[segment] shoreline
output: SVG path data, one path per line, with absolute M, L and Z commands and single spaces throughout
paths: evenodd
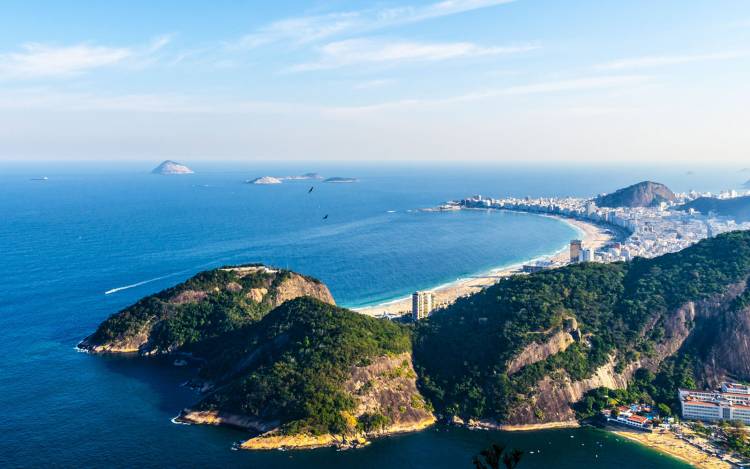
M 565 265 L 569 262 L 568 245 L 552 253 L 509 265 L 498 267 L 467 277 L 462 278 L 427 289 L 435 294 L 435 304 L 439 305 L 452 303 L 457 299 L 477 292 L 496 283 L 502 278 L 521 273 L 522 266 L 536 261 L 546 260 Z M 557 215 L 537 214 L 537 215 L 556 219 L 574 228 L 585 246 L 598 249 L 614 240 L 614 236 L 607 232 L 606 228 L 592 223 Z M 408 314 L 411 309 L 411 296 L 405 296 L 376 304 L 350 308 L 354 311 L 370 316 L 395 315 L 401 315 Z
M 721 460 L 717 457 L 709 455 L 682 440 L 678 439 L 675 435 L 668 431 L 648 433 L 630 429 L 617 427 L 607 426 L 605 430 L 615 435 L 649 448 L 660 453 L 679 460 L 695 467 L 706 469 L 727 469 L 733 467 L 729 462 Z

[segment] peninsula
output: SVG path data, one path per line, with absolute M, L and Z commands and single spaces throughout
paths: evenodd
M 675 253 L 623 263 L 581 263 L 525 275 L 512 276 L 437 311 L 411 328 L 334 306 L 326 287 L 316 280 L 292 272 L 255 265 L 222 268 L 200 274 L 175 287 L 146 298 L 110 317 L 78 347 L 94 353 L 136 353 L 143 356 L 168 354 L 202 359 L 199 378 L 192 384 L 202 392 L 197 404 L 180 412 L 179 421 L 238 426 L 249 430 L 244 449 L 301 448 L 334 445 L 358 446 L 381 435 L 424 428 L 439 418 L 490 428 L 538 428 L 571 425 L 613 398 L 600 388 L 621 389 L 678 413 L 677 387 L 709 387 L 728 378 L 750 379 L 750 349 L 746 340 L 750 333 L 750 288 L 750 231 L 720 234 Z

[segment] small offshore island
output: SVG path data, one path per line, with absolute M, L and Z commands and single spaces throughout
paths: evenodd
M 228 266 L 199 274 L 181 284 L 145 298 L 105 320 L 79 347 L 91 353 L 116 353 L 172 357 L 192 363 L 200 369 L 191 385 L 200 392 L 200 399 L 176 418 L 179 422 L 240 427 L 250 432 L 241 449 L 312 448 L 324 446 L 357 447 L 383 435 L 420 430 L 438 422 L 505 431 L 568 427 L 595 420 L 613 406 L 629 406 L 635 397 L 666 414 L 680 415 L 679 388 L 714 389 L 723 381 L 750 380 L 750 301 L 750 231 L 732 231 L 691 243 L 688 247 L 649 258 L 639 256 L 627 262 L 582 262 L 503 278 L 438 309 L 418 322 L 385 320 L 337 307 L 326 285 L 315 279 L 289 271 L 258 265 Z M 686 449 L 674 455 L 695 462 L 703 452 Z M 668 440 L 643 440 L 667 452 Z
M 180 163 L 170 160 L 166 160 L 158 166 L 152 170 L 152 174 L 167 175 L 181 175 L 194 174 L 194 171 L 188 167 Z

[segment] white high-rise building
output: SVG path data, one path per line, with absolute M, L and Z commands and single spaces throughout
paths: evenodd
M 433 309 L 434 299 L 434 295 L 432 292 L 424 291 L 418 291 L 412 294 L 412 316 L 415 321 L 422 319 L 428 316 Z

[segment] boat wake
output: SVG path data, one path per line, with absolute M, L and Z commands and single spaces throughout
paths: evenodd
M 185 271 L 180 271 L 182 272 L 177 272 L 143 281 L 132 284 L 111 289 L 104 292 L 105 295 L 109 295 L 121 291 L 137 287 L 153 282 L 174 276 L 182 273 Z

